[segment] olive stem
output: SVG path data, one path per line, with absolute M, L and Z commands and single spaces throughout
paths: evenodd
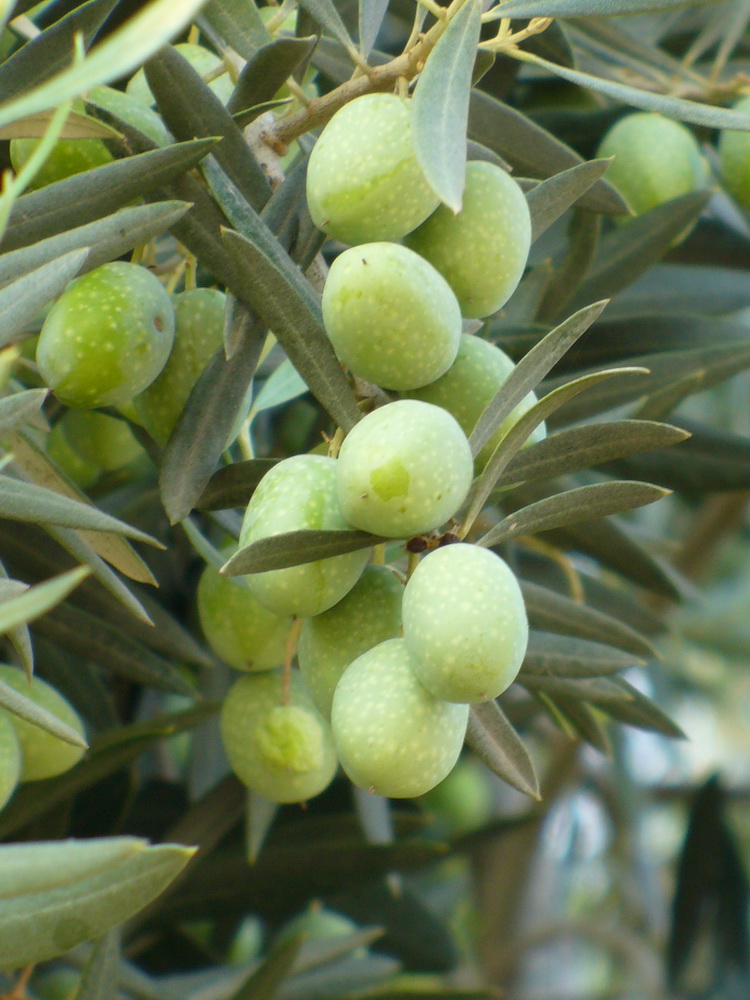
M 579 604 L 585 604 L 585 595 L 580 576 L 567 555 L 557 548 L 537 538 L 530 536 L 525 536 L 521 541 L 526 548 L 539 552 L 555 563 L 564 575 L 570 589 L 572 599 Z
M 34 965 L 29 965 L 21 972 L 18 979 L 9 993 L 3 995 L 0 1000 L 26 1000 L 28 995 L 26 992 L 26 986 L 34 969 Z
M 419 564 L 421 558 L 419 553 L 409 552 L 406 578 L 406 582 L 408 582 Z

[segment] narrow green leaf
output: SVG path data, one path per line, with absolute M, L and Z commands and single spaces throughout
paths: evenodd
M 222 510 L 238 507 L 245 508 L 255 489 L 263 477 L 276 463 L 277 459 L 256 459 L 234 463 L 220 469 L 212 476 L 195 504 L 198 510 Z
M 332 0 L 301 0 L 299 7 L 308 14 L 312 19 L 341 43 L 350 54 L 357 55 L 357 50 L 335 5 Z
M 80 270 L 88 254 L 88 248 L 81 248 L 70 252 L 34 270 L 0 289 L 0 348 L 7 346 L 26 325 L 38 315 L 39 311 L 62 292 L 69 282 Z
M 175 845 L 162 845 L 140 849 L 117 866 L 75 882 L 62 889 L 53 889 L 0 902 L 0 968 L 11 970 L 52 958 L 87 940 L 100 936 L 114 926 L 122 923 L 161 893 L 186 865 L 194 853 L 193 849 Z M 64 852 L 60 856 L 60 864 L 64 865 Z
M 332 531 L 303 529 L 263 538 L 239 550 L 222 568 L 223 575 L 230 576 L 243 575 L 294 566 L 370 547 L 389 540 L 360 530 Z
M 184 173 L 198 163 L 217 142 L 213 139 L 200 139 L 131 156 L 72 176 L 25 195 L 17 200 L 11 213 L 7 230 L 2 241 L 2 251 L 12 250 L 54 236 L 70 228 L 76 228 L 117 211 L 136 199 L 159 188 Z
M 250 294 L 243 297 L 274 332 L 293 364 L 321 404 L 345 431 L 349 431 L 361 417 L 353 394 L 324 330 L 319 302 L 302 275 L 285 254 L 276 253 L 272 245 L 255 245 L 238 233 L 226 230 L 223 234 L 226 247 L 231 252 L 235 268 L 242 278 Z
M 147 846 L 146 841 L 129 836 L 46 842 L 9 844 L 0 847 L 0 899 L 7 900 L 24 895 L 61 888 L 116 866 Z
M 89 0 L 59 19 L 7 58 L 0 67 L 0 101 L 5 101 L 42 83 L 71 64 L 75 49 L 75 38 L 79 33 L 84 46 L 88 48 L 96 34 L 116 5 L 117 0 Z
M 750 305 L 750 274 L 737 268 L 669 263 L 654 265 L 630 286 L 619 294 L 608 312 L 608 320 L 613 321 L 626 317 L 652 315 L 659 313 L 701 314 L 708 315 L 730 313 Z
M 536 177 L 549 177 L 584 162 L 580 155 L 522 113 L 482 91 L 474 90 L 471 94 L 468 125 L 469 136 L 496 152 L 525 175 Z M 627 214 L 628 208 L 621 195 L 605 179 L 599 179 L 580 201 L 580 207 L 615 215 Z
M 524 744 L 497 701 L 472 705 L 470 709 L 466 742 L 483 762 L 497 775 L 513 787 L 537 801 L 541 801 L 538 780 L 531 758 Z
M 412 130 L 416 158 L 431 188 L 455 214 L 461 210 L 465 178 L 467 123 L 472 74 L 481 27 L 481 8 L 479 0 L 467 0 L 451 20 L 428 57 L 418 80 L 413 99 Z
M 610 161 L 596 159 L 572 167 L 541 182 L 531 189 L 526 196 L 531 215 L 532 227 L 532 242 L 539 238 L 562 214 L 574 204 L 605 174 Z
M 637 665 L 643 665 L 644 661 L 638 657 L 602 643 L 532 629 L 529 636 L 529 642 L 522 669 L 524 675 L 529 674 L 577 679 L 610 674 Z
M 650 699 L 622 678 L 612 678 L 612 681 L 622 689 L 624 697 L 620 700 L 611 700 L 600 705 L 604 712 L 619 721 L 637 728 L 662 734 L 674 739 L 687 739 L 686 735 L 677 724 Z
M 567 228 L 566 244 L 551 260 L 548 280 L 544 286 L 543 293 L 535 314 L 528 318 L 551 323 L 568 314 L 570 302 L 585 279 L 598 252 L 602 227 L 602 216 L 574 206 Z
M 211 153 L 248 203 L 259 211 L 270 197 L 271 189 L 267 178 L 244 139 L 242 132 L 234 122 L 229 112 L 200 75 L 178 51 L 170 46 L 166 46 L 145 65 L 147 81 L 156 99 L 158 109 L 165 123 L 176 139 L 186 141 L 217 136 L 222 139 Z
M 91 50 L 83 60 L 53 76 L 23 96 L 0 105 L 0 126 L 37 112 L 56 107 L 69 98 L 74 98 L 98 85 L 109 83 L 138 69 L 146 59 L 174 37 L 191 22 L 206 0 L 183 0 L 177 5 L 171 0 L 152 0 Z
M 540 67 L 569 82 L 603 94 L 613 100 L 648 111 L 656 112 L 677 120 L 703 126 L 710 129 L 731 129 L 750 132 L 750 115 L 742 112 L 652 92 L 556 64 L 522 49 L 514 49 L 510 54 L 514 59 Z
M 88 745 L 83 737 L 73 728 L 58 718 L 51 712 L 3 681 L 0 681 L 0 706 L 8 712 L 54 736 L 68 744 L 86 749 Z
M 250 414 L 251 418 L 265 410 L 281 405 L 301 396 L 308 391 L 304 381 L 289 360 L 285 358 L 268 378 L 253 402 Z
M 27 589 L 21 594 L 10 599 L 4 599 L 0 605 L 0 636 L 19 626 L 27 624 L 44 614 L 67 597 L 90 573 L 89 567 L 79 567 L 62 575 Z
M 271 101 L 295 70 L 311 53 L 315 45 L 315 38 L 279 38 L 265 44 L 254 53 L 243 68 L 238 79 L 237 84 L 227 105 L 227 111 L 232 115 L 256 105 Z
M 617 481 L 578 487 L 536 502 L 509 515 L 501 521 L 479 540 L 478 544 L 488 547 L 498 545 L 518 536 L 540 532 L 579 522 L 593 520 L 619 513 L 654 502 L 669 495 L 670 491 L 647 483 L 624 481 Z
M 602 381 L 622 376 L 648 374 L 647 369 L 633 368 L 617 368 L 596 373 L 570 381 L 544 396 L 519 418 L 495 450 L 471 490 L 468 509 L 463 524 L 472 524 L 484 506 L 497 483 L 500 476 L 511 460 L 519 451 L 530 435 L 545 419 L 572 398 Z
M 719 0 L 507 0 L 498 11 L 497 16 L 517 18 L 590 16 L 603 17 L 651 12 L 677 10 L 692 6 L 706 6 Z
M 618 420 L 572 427 L 555 433 L 517 453 L 508 464 L 498 481 L 498 486 L 507 488 L 516 483 L 547 479 L 600 465 L 638 452 L 669 447 L 684 441 L 690 435 L 686 430 L 666 424 L 643 420 Z
M 88 958 L 74 1000 L 111 1000 L 116 996 L 119 979 L 121 957 L 119 932 L 113 929 L 97 941 Z
M 4 436 L 22 426 L 28 421 L 37 415 L 48 393 L 47 389 L 30 389 L 20 391 L 0 400 L 0 435 Z
M 362 54 L 366 59 L 375 44 L 386 13 L 389 5 L 389 0 L 359 0 L 358 8 L 359 45 Z
M 159 482 L 161 497 L 171 524 L 183 520 L 197 503 L 216 467 L 240 412 L 260 357 L 265 335 L 263 328 L 251 323 L 246 326 L 240 345 L 228 360 L 222 347 L 216 352 L 192 390 L 164 451 Z
M 9 631 L 7 637 L 16 652 L 27 679 L 31 680 L 34 669 L 34 654 L 29 629 L 25 626 L 19 626 Z M 2 561 L 0 561 L 0 584 L 11 582 Z
M 250 60 L 258 49 L 270 42 L 271 38 L 253 0 L 210 0 L 203 9 L 201 17 L 225 39 L 245 60 Z
M 590 273 L 579 289 L 573 304 L 591 301 L 591 298 L 610 297 L 630 284 L 668 251 L 676 238 L 695 222 L 708 201 L 711 193 L 704 191 L 689 194 L 665 203 L 628 222 L 603 239 Z
M 89 252 L 80 272 L 85 272 L 119 257 L 137 245 L 144 243 L 170 229 L 191 207 L 185 202 L 166 201 L 126 208 L 94 222 L 73 228 L 19 249 L 0 254 L 0 286 L 71 251 L 88 246 Z
M 601 714 L 584 701 L 561 694 L 556 695 L 554 699 L 538 690 L 535 694 L 545 707 L 552 707 L 554 711 L 550 713 L 558 725 L 562 719 L 573 733 L 577 733 L 583 740 L 606 756 L 611 756 L 612 748 L 608 733 L 601 719 Z
M 298 934 L 287 940 L 281 941 L 273 946 L 266 957 L 250 975 L 237 992 L 233 994 L 231 1000 L 273 1000 L 283 983 L 289 976 L 305 940 L 305 934 Z
M 279 804 L 270 801 L 248 790 L 247 794 L 245 818 L 245 842 L 248 861 L 252 865 L 256 864 L 261 851 L 279 810 Z
M 530 625 L 534 629 L 582 638 L 618 648 L 647 659 L 656 657 L 657 653 L 647 638 L 617 618 L 525 579 L 519 580 Z
M 145 533 L 89 505 L 82 503 L 40 486 L 7 476 L 0 476 L 0 516 L 16 520 L 96 531 L 113 531 L 158 547 L 162 547 L 160 543 Z
M 95 118 L 82 114 L 72 112 L 68 116 L 64 124 L 60 130 L 58 138 L 64 139 L 103 138 L 118 139 L 119 135 L 116 130 Z M 7 140 L 15 138 L 42 138 L 46 132 L 54 116 L 54 111 L 45 111 L 0 128 L 0 138 Z
M 595 303 L 580 310 L 546 335 L 524 358 L 520 360 L 511 374 L 485 408 L 470 436 L 472 454 L 476 457 L 506 418 L 528 393 L 532 391 L 597 318 L 606 306 L 605 301 Z

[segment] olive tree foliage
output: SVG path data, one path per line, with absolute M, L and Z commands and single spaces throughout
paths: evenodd
M 750 488 L 748 441 L 694 399 L 750 368 L 748 237 L 743 207 L 722 188 L 717 135 L 750 132 L 750 110 L 733 107 L 746 91 L 748 6 L 745 0 L 455 0 L 446 7 L 429 0 L 302 0 L 262 14 L 252 0 L 50 3 L 0 2 L 0 131 L 7 167 L 0 196 L 0 615 L 4 662 L 38 674 L 64 694 L 86 724 L 86 738 L 17 688 L 0 683 L 1 710 L 87 753 L 65 773 L 20 785 L 0 813 L 0 970 L 7 973 L 63 955 L 81 974 L 75 997 L 331 997 L 487 997 L 522 974 L 524 948 L 513 946 L 545 815 L 578 772 L 583 745 L 601 755 L 598 775 L 617 767 L 624 726 L 679 740 L 684 735 L 662 705 L 635 685 L 632 669 L 648 668 L 654 692 L 668 689 L 657 649 L 677 605 L 694 594 L 707 549 L 737 522 L 736 493 Z M 450 531 L 502 555 L 519 580 L 530 628 L 526 657 L 514 684 L 497 699 L 471 706 L 463 759 L 496 776 L 490 813 L 466 837 L 447 819 L 436 828 L 423 804 L 371 797 L 341 775 L 306 809 L 276 805 L 248 791 L 226 767 L 216 721 L 231 671 L 208 646 L 195 612 L 197 581 L 207 564 L 239 578 L 383 545 L 384 539 L 356 529 L 287 531 L 226 553 L 257 486 L 279 459 L 328 444 L 332 457 L 367 410 L 391 397 L 345 372 L 326 334 L 320 300 L 328 266 L 343 247 L 315 228 L 307 205 L 304 175 L 319 130 L 354 99 L 375 92 L 411 97 L 414 154 L 436 198 L 453 213 L 462 206 L 467 157 L 508 169 L 522 188 L 531 214 L 532 250 L 520 285 L 500 312 L 464 328 L 501 347 L 517 363 L 470 435 L 475 459 L 529 392 L 538 399 L 484 462 Z M 33 344 L 46 314 L 71 280 L 117 259 L 148 265 L 170 292 L 210 287 L 226 294 L 222 331 L 193 373 L 184 401 L 157 443 L 142 426 L 138 408 L 104 409 L 135 449 L 120 463 L 121 436 L 67 465 L 52 437 L 69 413 L 40 375 Z M 707 161 L 705 183 L 633 216 L 596 149 L 610 126 L 635 109 L 687 124 Z M 350 931 L 320 940 L 296 931 L 270 945 L 250 941 L 257 926 L 273 931 L 317 898 L 352 916 Z M 34 178 L 58 143 L 78 139 L 103 144 L 106 162 L 37 187 Z M 142 66 L 155 103 L 140 119 L 107 98 Z M 452 868 L 468 861 L 477 878 L 475 930 L 449 925 L 456 892 L 470 893 Z M 186 39 L 206 45 L 222 60 L 217 70 L 197 72 L 172 44 Z M 675 930 L 670 975 L 676 984 L 694 942 L 689 922 Z M 10 170 L 8 141 L 42 139 L 26 163 Z M 389 542 L 385 557 L 410 574 L 419 551 Z M 656 956 L 658 933 L 633 929 L 638 947 Z M 630 512 L 655 502 L 665 513 L 648 522 Z M 226 101 L 211 85 L 230 82 Z

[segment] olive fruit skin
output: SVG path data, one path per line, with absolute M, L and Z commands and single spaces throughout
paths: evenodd
M 197 590 L 197 602 L 200 624 L 209 645 L 222 660 L 237 670 L 250 671 L 262 671 L 279 667 L 284 663 L 286 642 L 292 622 L 290 618 L 277 616 L 262 606 L 247 587 L 234 579 L 221 576 L 216 568 L 207 564 L 200 578 Z
M 280 462 L 265 475 L 249 502 L 243 521 L 240 537 L 240 549 L 260 539 L 286 532 L 305 529 L 322 530 L 345 530 L 350 528 L 341 512 L 336 495 L 337 460 L 317 455 L 297 455 Z M 278 615 L 289 615 L 303 618 L 319 614 L 340 601 L 351 589 L 359 578 L 369 558 L 369 550 L 365 549 L 296 566 L 247 575 L 245 579 L 249 588 L 263 606 Z
M 403 585 L 389 568 L 379 565 L 368 565 L 351 591 L 336 605 L 320 615 L 304 620 L 300 632 L 297 651 L 299 667 L 315 704 L 323 716 L 329 719 L 335 687 L 344 671 L 353 660 L 377 644 L 400 635 Z
M 411 391 L 407 396 L 442 407 L 454 416 L 467 436 L 471 434 L 483 410 L 514 370 L 515 364 L 502 349 L 478 336 L 463 333 L 455 362 L 443 376 L 427 386 Z M 537 397 L 530 391 L 506 418 L 475 459 L 476 471 L 481 471 L 501 441 L 520 418 L 537 402 Z M 528 443 L 542 440 L 546 433 L 543 422 L 531 433 Z
M 206 47 L 190 43 L 178 43 L 174 47 L 187 61 L 198 74 L 204 77 L 213 72 L 223 65 L 223 59 Z M 129 81 L 125 92 L 146 106 L 153 104 L 154 98 L 149 86 L 143 69 L 139 69 Z M 229 75 L 225 73 L 212 80 L 208 86 L 225 105 L 233 92 L 234 86 Z
M 723 185 L 743 209 L 750 210 L 750 138 L 747 133 L 733 130 L 725 130 L 720 133 L 718 148 L 720 168 Z M 733 105 L 734 110 L 746 113 L 750 112 L 750 97 L 745 97 Z
M 68 477 L 75 484 L 82 490 L 86 490 L 93 486 L 100 478 L 101 470 L 98 465 L 82 457 L 72 446 L 65 433 L 64 420 L 60 420 L 55 424 L 47 437 L 46 444 L 47 454 Z
M 411 658 L 403 639 L 391 639 L 374 647 L 359 657 L 347 668 L 336 687 L 332 709 L 332 727 L 337 751 L 343 768 L 355 785 L 381 795 L 396 798 L 422 795 L 443 780 L 457 761 L 464 739 L 468 718 L 468 706 L 436 700 L 417 679 L 412 669 Z
M 280 671 L 245 675 L 233 685 L 223 705 L 220 720 L 222 740 L 232 768 L 243 783 L 253 791 L 271 801 L 282 803 L 300 802 L 313 797 L 323 791 L 331 781 L 337 769 L 337 759 L 330 727 L 314 706 L 299 675 L 292 673 L 289 704 L 284 704 L 283 681 Z
M 411 108 L 408 101 L 391 94 L 369 94 L 356 98 L 337 111 L 326 126 L 311 153 L 306 181 L 308 206 L 314 223 L 327 234 L 351 245 L 377 241 L 397 241 L 422 223 L 438 205 L 439 199 L 429 186 L 416 159 L 412 142 Z
M 597 157 L 615 157 L 607 172 L 607 178 L 622 194 L 635 214 L 640 215 L 671 199 L 700 189 L 707 184 L 707 166 L 693 133 L 683 125 L 656 113 L 638 112 L 624 116 L 608 131 L 598 149 Z
M 174 335 L 174 315 L 169 295 L 156 277 L 141 266 L 117 261 L 102 265 L 70 283 L 47 315 L 37 344 L 37 362 L 43 378 L 61 401 L 73 408 L 93 408 L 126 403 L 152 383 L 167 362 Z
M 520 587 L 514 575 L 502 558 L 491 551 L 474 545 L 458 543 L 434 550 L 421 561 L 405 588 L 403 606 L 404 638 L 416 677 L 435 697 L 453 702 L 477 703 L 493 699 L 509 687 L 520 670 L 528 643 L 528 622 Z
M 446 372 L 456 357 L 462 324 L 458 303 L 447 282 L 431 265 L 412 250 L 394 243 L 377 242 L 354 247 L 339 255 L 332 264 L 323 292 L 322 306 L 325 329 L 338 357 L 355 375 L 389 389 L 406 390 L 425 385 Z
M 113 472 L 123 468 L 143 456 L 143 449 L 135 438 L 127 422 L 104 413 L 82 410 L 69 410 L 59 422 L 70 446 L 84 461 L 92 463 L 100 470 L 107 472 Z
M 173 301 L 175 320 L 174 340 L 171 352 L 165 365 L 158 377 L 134 401 L 134 407 L 140 421 L 156 442 L 162 446 L 166 444 L 195 384 L 213 355 L 223 343 L 224 316 L 226 297 L 224 293 L 214 289 L 196 288 L 177 295 Z
M 19 741 L 14 727 L 7 712 L 0 715 L 0 811 L 7 804 L 19 782 L 21 771 L 21 751 Z
M 455 294 L 463 316 L 469 318 L 482 318 L 496 312 L 508 301 L 523 276 L 531 244 L 531 218 L 525 195 L 515 180 L 501 168 L 489 162 L 471 162 L 466 166 L 466 180 L 461 211 L 456 215 L 443 204 L 419 227 L 405 238 L 405 243 L 432 264 L 445 278 Z
M 403 538 L 431 531 L 443 524 L 456 513 L 466 497 L 471 483 L 473 463 L 467 439 L 456 420 L 446 410 L 417 400 L 399 400 L 372 411 L 353 428 L 343 442 L 338 459 L 338 497 L 344 517 L 355 527 L 386 537 Z
M 3 710 L 2 715 L 9 718 L 15 729 L 21 749 L 21 782 L 40 780 L 61 774 L 73 767 L 84 756 L 83 748 L 69 744 L 22 719 Z M 54 687 L 35 676 L 30 686 L 22 670 L 6 665 L 0 665 L 0 680 L 7 684 L 55 716 L 83 736 L 84 732 L 83 723 L 74 708 Z

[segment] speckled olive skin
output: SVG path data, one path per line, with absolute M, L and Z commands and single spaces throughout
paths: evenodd
M 462 208 L 457 215 L 442 205 L 416 230 L 405 238 L 405 243 L 432 264 L 445 278 L 458 299 L 462 315 L 468 318 L 482 318 L 496 312 L 508 301 L 521 279 L 527 262 L 531 241 L 531 221 L 527 201 L 521 188 L 508 173 L 490 162 L 468 162 Z
M 327 234 L 352 245 L 382 240 L 397 241 L 417 227 L 438 205 L 439 199 L 429 186 L 416 160 L 411 136 L 411 108 L 408 101 L 391 94 L 368 94 L 352 100 L 337 112 L 326 126 L 311 153 L 307 175 L 307 200 L 313 222 Z
M 683 125 L 656 113 L 637 112 L 621 118 L 605 136 L 597 152 L 598 157 L 616 157 L 607 171 L 607 178 L 622 194 L 635 214 L 640 215 L 669 200 L 705 187 L 708 175 L 707 166 L 693 133 Z
M 240 548 L 245 547 L 259 539 L 286 532 L 305 529 L 316 530 L 346 530 L 351 528 L 342 515 L 336 495 L 337 461 L 319 455 L 297 455 L 279 462 L 264 477 L 250 500 L 243 521 L 240 537 Z M 340 601 L 357 582 L 369 558 L 369 550 L 366 549 L 283 569 L 248 575 L 245 579 L 248 586 L 261 604 L 276 614 L 305 618 L 319 614 Z
M 750 212 L 750 133 L 731 130 L 725 130 L 720 133 L 718 148 L 721 177 L 724 186 L 742 208 Z M 750 96 L 743 98 L 732 106 L 735 110 L 745 113 L 750 112 Z
M 0 715 L 0 810 L 7 804 L 19 782 L 21 770 L 21 752 L 18 737 L 8 715 L 4 713 Z
M 213 72 L 223 64 L 223 60 L 216 54 L 206 47 L 190 43 L 179 43 L 174 47 L 190 64 L 197 73 L 204 77 Z M 140 68 L 129 81 L 125 92 L 145 105 L 151 105 L 154 101 L 153 95 L 148 85 L 144 70 Z M 224 104 L 228 101 L 234 88 L 231 78 L 227 72 L 208 83 L 209 87 Z
M 42 377 L 62 402 L 71 407 L 88 408 L 124 404 L 154 381 L 165 365 L 171 349 L 174 335 L 174 313 L 169 295 L 156 277 L 143 267 L 120 261 L 106 264 L 71 282 L 47 315 L 37 345 L 37 361 Z
M 56 737 L 4 710 L 0 710 L 0 714 L 8 718 L 14 727 L 20 744 L 22 762 L 20 782 L 39 780 L 59 775 L 73 767 L 83 757 L 84 749 L 64 742 Z M 83 736 L 84 732 L 83 723 L 74 708 L 54 687 L 35 676 L 30 686 L 22 670 L 6 665 L 0 665 L 0 679 L 49 712 Z
M 457 761 L 464 739 L 468 718 L 468 707 L 437 700 L 417 680 L 411 665 L 411 659 L 403 639 L 391 639 L 374 647 L 355 660 L 344 673 L 335 691 L 332 710 L 332 728 L 339 758 L 346 773 L 357 786 L 387 797 L 411 797 L 424 794 L 445 778 Z
M 483 702 L 498 696 L 513 682 L 522 664 L 528 640 L 528 623 L 520 587 L 513 573 L 501 558 L 490 550 L 459 542 L 430 552 L 420 563 L 406 586 L 403 605 L 404 639 L 411 656 L 414 674 L 435 697 L 453 702 Z
M 372 647 L 390 638 L 398 637 L 401 632 L 401 605 L 404 588 L 400 580 L 386 566 L 368 565 L 353 588 L 341 602 L 322 614 L 305 620 L 300 631 L 297 653 L 300 670 L 316 705 L 325 718 L 330 718 L 331 708 L 335 687 L 344 671 L 352 661 Z
M 454 515 L 465 499 L 471 483 L 473 466 L 468 440 L 456 420 L 446 410 L 417 400 L 401 400 L 386 405 L 370 413 L 357 424 L 343 442 L 338 459 L 338 497 L 344 517 L 355 527 L 386 537 L 406 538 L 438 528 Z
M 230 666 L 242 671 L 262 671 L 279 667 L 284 663 L 285 647 L 292 622 L 290 618 L 273 614 L 261 605 L 250 590 L 235 579 L 222 577 L 213 566 L 207 565 L 200 578 L 197 591 L 197 605 L 201 627 L 206 638 L 215 653 Z
M 226 295 L 216 289 L 196 288 L 174 296 L 175 331 L 172 349 L 165 367 L 155 381 L 134 400 L 135 411 L 143 425 L 158 444 L 165 445 L 183 409 L 193 387 L 211 358 L 222 344 Z
M 515 367 L 513 361 L 497 346 L 476 336 L 463 334 L 454 364 L 444 375 L 429 385 L 410 392 L 407 396 L 442 407 L 454 416 L 467 436 L 471 434 L 483 410 L 507 379 Z M 481 471 L 500 442 L 523 414 L 537 402 L 535 394 L 531 391 L 511 412 L 475 459 L 476 472 Z M 528 444 L 545 438 L 545 426 L 542 422 L 532 433 Z
M 239 679 L 231 689 L 223 705 L 220 720 L 222 740 L 231 765 L 238 777 L 253 791 L 271 801 L 282 803 L 299 802 L 313 797 L 323 791 L 331 781 L 337 769 L 337 759 L 330 727 L 314 706 L 299 676 L 293 672 L 289 705 L 284 706 L 282 677 L 280 672 L 249 674 Z
M 456 298 L 444 278 L 418 254 L 398 244 L 379 242 L 354 247 L 338 256 L 331 267 L 322 296 L 322 305 L 325 328 L 338 357 L 355 375 L 389 389 L 407 390 L 425 385 L 446 372 L 455 359 L 461 333 L 461 314 Z

